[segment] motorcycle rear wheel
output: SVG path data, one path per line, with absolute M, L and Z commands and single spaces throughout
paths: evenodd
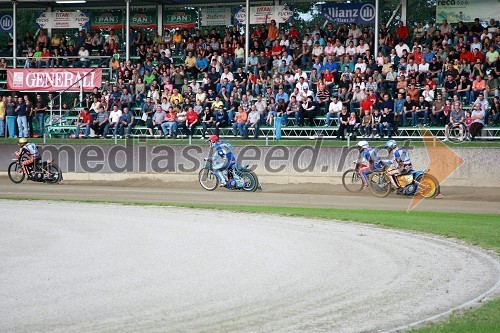
M 349 169 L 344 172 L 344 173 L 342 177 L 342 183 L 345 189 L 349 192 L 354 192 L 352 193 L 360 192 L 363 190 L 364 184 L 360 172 L 355 169 Z
M 243 180 L 244 181 L 244 185 L 243 189 L 246 191 L 250 192 L 254 192 L 257 190 L 258 186 L 258 182 L 256 177 L 254 173 L 252 172 L 247 171 L 243 171 L 240 176 Z
M 198 176 L 199 182 L 202 187 L 203 188 L 208 191 L 212 191 L 216 189 L 219 183 L 219 181 L 213 170 L 212 170 L 208 168 L 202 168 L 200 171 Z
M 24 180 L 25 176 L 24 172 L 22 168 L 22 167 L 18 161 L 14 161 L 9 165 L 8 170 L 8 174 L 9 178 L 13 183 L 18 184 L 20 183 Z
M 437 196 L 440 190 L 440 186 L 438 180 L 432 175 L 427 173 L 417 177 L 415 181 L 419 183 L 415 195 L 425 198 L 433 198 Z
M 50 174 L 50 176 L 46 176 L 46 184 L 55 184 L 59 183 L 62 179 L 62 173 L 59 166 L 55 163 L 51 163 L 47 165 L 47 170 Z
M 391 182 L 388 175 L 384 172 L 375 172 L 370 175 L 369 180 L 369 187 L 372 192 L 376 197 L 383 198 L 388 196 L 392 189 Z

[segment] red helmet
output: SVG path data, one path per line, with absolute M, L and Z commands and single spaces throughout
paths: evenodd
M 213 143 L 219 142 L 219 137 L 216 135 L 211 135 L 208 140 L 209 141 Z

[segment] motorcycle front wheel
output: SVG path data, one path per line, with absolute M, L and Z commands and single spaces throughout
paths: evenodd
M 362 177 L 359 171 L 355 169 L 349 169 L 344 172 L 344 173 L 342 177 L 342 183 L 345 189 L 349 192 L 361 192 L 363 189 L 363 182 Z
M 252 192 L 256 191 L 258 187 L 258 182 L 256 176 L 252 173 L 254 172 L 245 171 L 243 172 L 242 172 L 240 176 L 243 180 L 244 182 L 244 186 L 243 188 L 245 191 Z
M 426 174 L 421 175 L 416 178 L 416 182 L 418 182 L 418 187 L 415 195 L 417 195 L 424 198 L 432 198 L 436 197 L 439 192 L 439 183 L 437 179 L 433 176 L 430 174 L 426 173 Z
M 219 181 L 213 170 L 212 170 L 208 168 L 204 168 L 202 169 L 201 169 L 198 176 L 200 185 L 206 190 L 211 191 L 215 190 L 217 187 L 219 183 Z
M 372 192 L 376 197 L 383 198 L 388 196 L 391 191 L 392 187 L 391 182 L 388 175 L 384 172 L 375 172 L 370 175 L 369 180 L 369 187 Z
M 24 180 L 25 176 L 24 172 L 22 168 L 22 167 L 18 161 L 15 161 L 10 164 L 8 168 L 8 174 L 9 178 L 13 183 L 18 184 L 22 182 Z
M 47 169 L 46 172 L 47 172 L 45 180 L 47 184 L 55 184 L 59 183 L 62 179 L 62 173 L 59 166 L 55 163 L 51 163 L 47 165 Z

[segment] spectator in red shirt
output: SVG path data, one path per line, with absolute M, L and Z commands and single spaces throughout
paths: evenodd
M 407 44 L 408 44 L 409 32 L 409 30 L 407 26 L 405 26 L 403 21 L 399 21 L 399 24 L 397 29 L 396 32 L 398 39 L 398 40 L 402 40 Z
M 197 113 L 195 112 L 193 107 L 189 107 L 187 112 L 186 114 L 186 118 L 185 122 L 181 125 L 186 136 L 193 136 L 196 127 L 199 122 L 199 118 Z
M 421 50 L 421 47 L 417 46 L 415 46 L 413 51 L 409 56 L 410 59 L 413 59 L 415 64 L 421 64 L 422 58 L 423 58 L 423 54 Z
M 369 94 L 366 94 L 365 96 L 360 103 L 360 117 L 363 117 L 365 113 L 365 111 L 370 111 L 370 114 L 373 110 L 373 102 L 371 99 Z
M 300 35 L 298 30 L 295 27 L 291 26 L 289 30 L 289 34 L 288 35 L 290 39 L 293 39 L 295 36 L 298 40 L 300 39 Z
M 474 60 L 474 56 L 472 52 L 468 51 L 466 47 L 464 45 L 461 49 L 460 56 L 460 61 L 464 60 L 464 59 L 468 61 L 469 62 L 473 62 Z
M 78 117 L 76 126 L 75 139 L 78 139 L 80 134 L 80 129 L 85 129 L 85 133 L 83 137 L 85 140 L 89 137 L 91 125 L 92 123 L 92 116 L 90 113 L 88 108 L 84 108 L 80 113 Z

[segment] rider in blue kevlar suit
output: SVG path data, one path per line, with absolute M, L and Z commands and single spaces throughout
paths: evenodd
M 380 169 L 384 166 L 384 162 L 379 158 L 377 153 L 377 149 L 370 147 L 368 141 L 360 141 L 357 145 L 360 152 L 360 158 L 364 161 L 366 166 L 360 169 L 361 175 L 366 186 L 368 186 L 368 175 L 375 171 Z
M 220 186 L 226 186 L 228 182 L 228 170 L 231 168 L 236 169 L 236 158 L 232 151 L 232 145 L 228 143 L 219 141 L 218 135 L 211 135 L 208 140 L 216 150 L 212 158 L 213 162 L 213 166 L 214 172 L 220 182 Z M 237 187 L 242 186 L 242 181 L 240 177 L 233 171 L 233 179 L 230 183 L 231 187 Z

